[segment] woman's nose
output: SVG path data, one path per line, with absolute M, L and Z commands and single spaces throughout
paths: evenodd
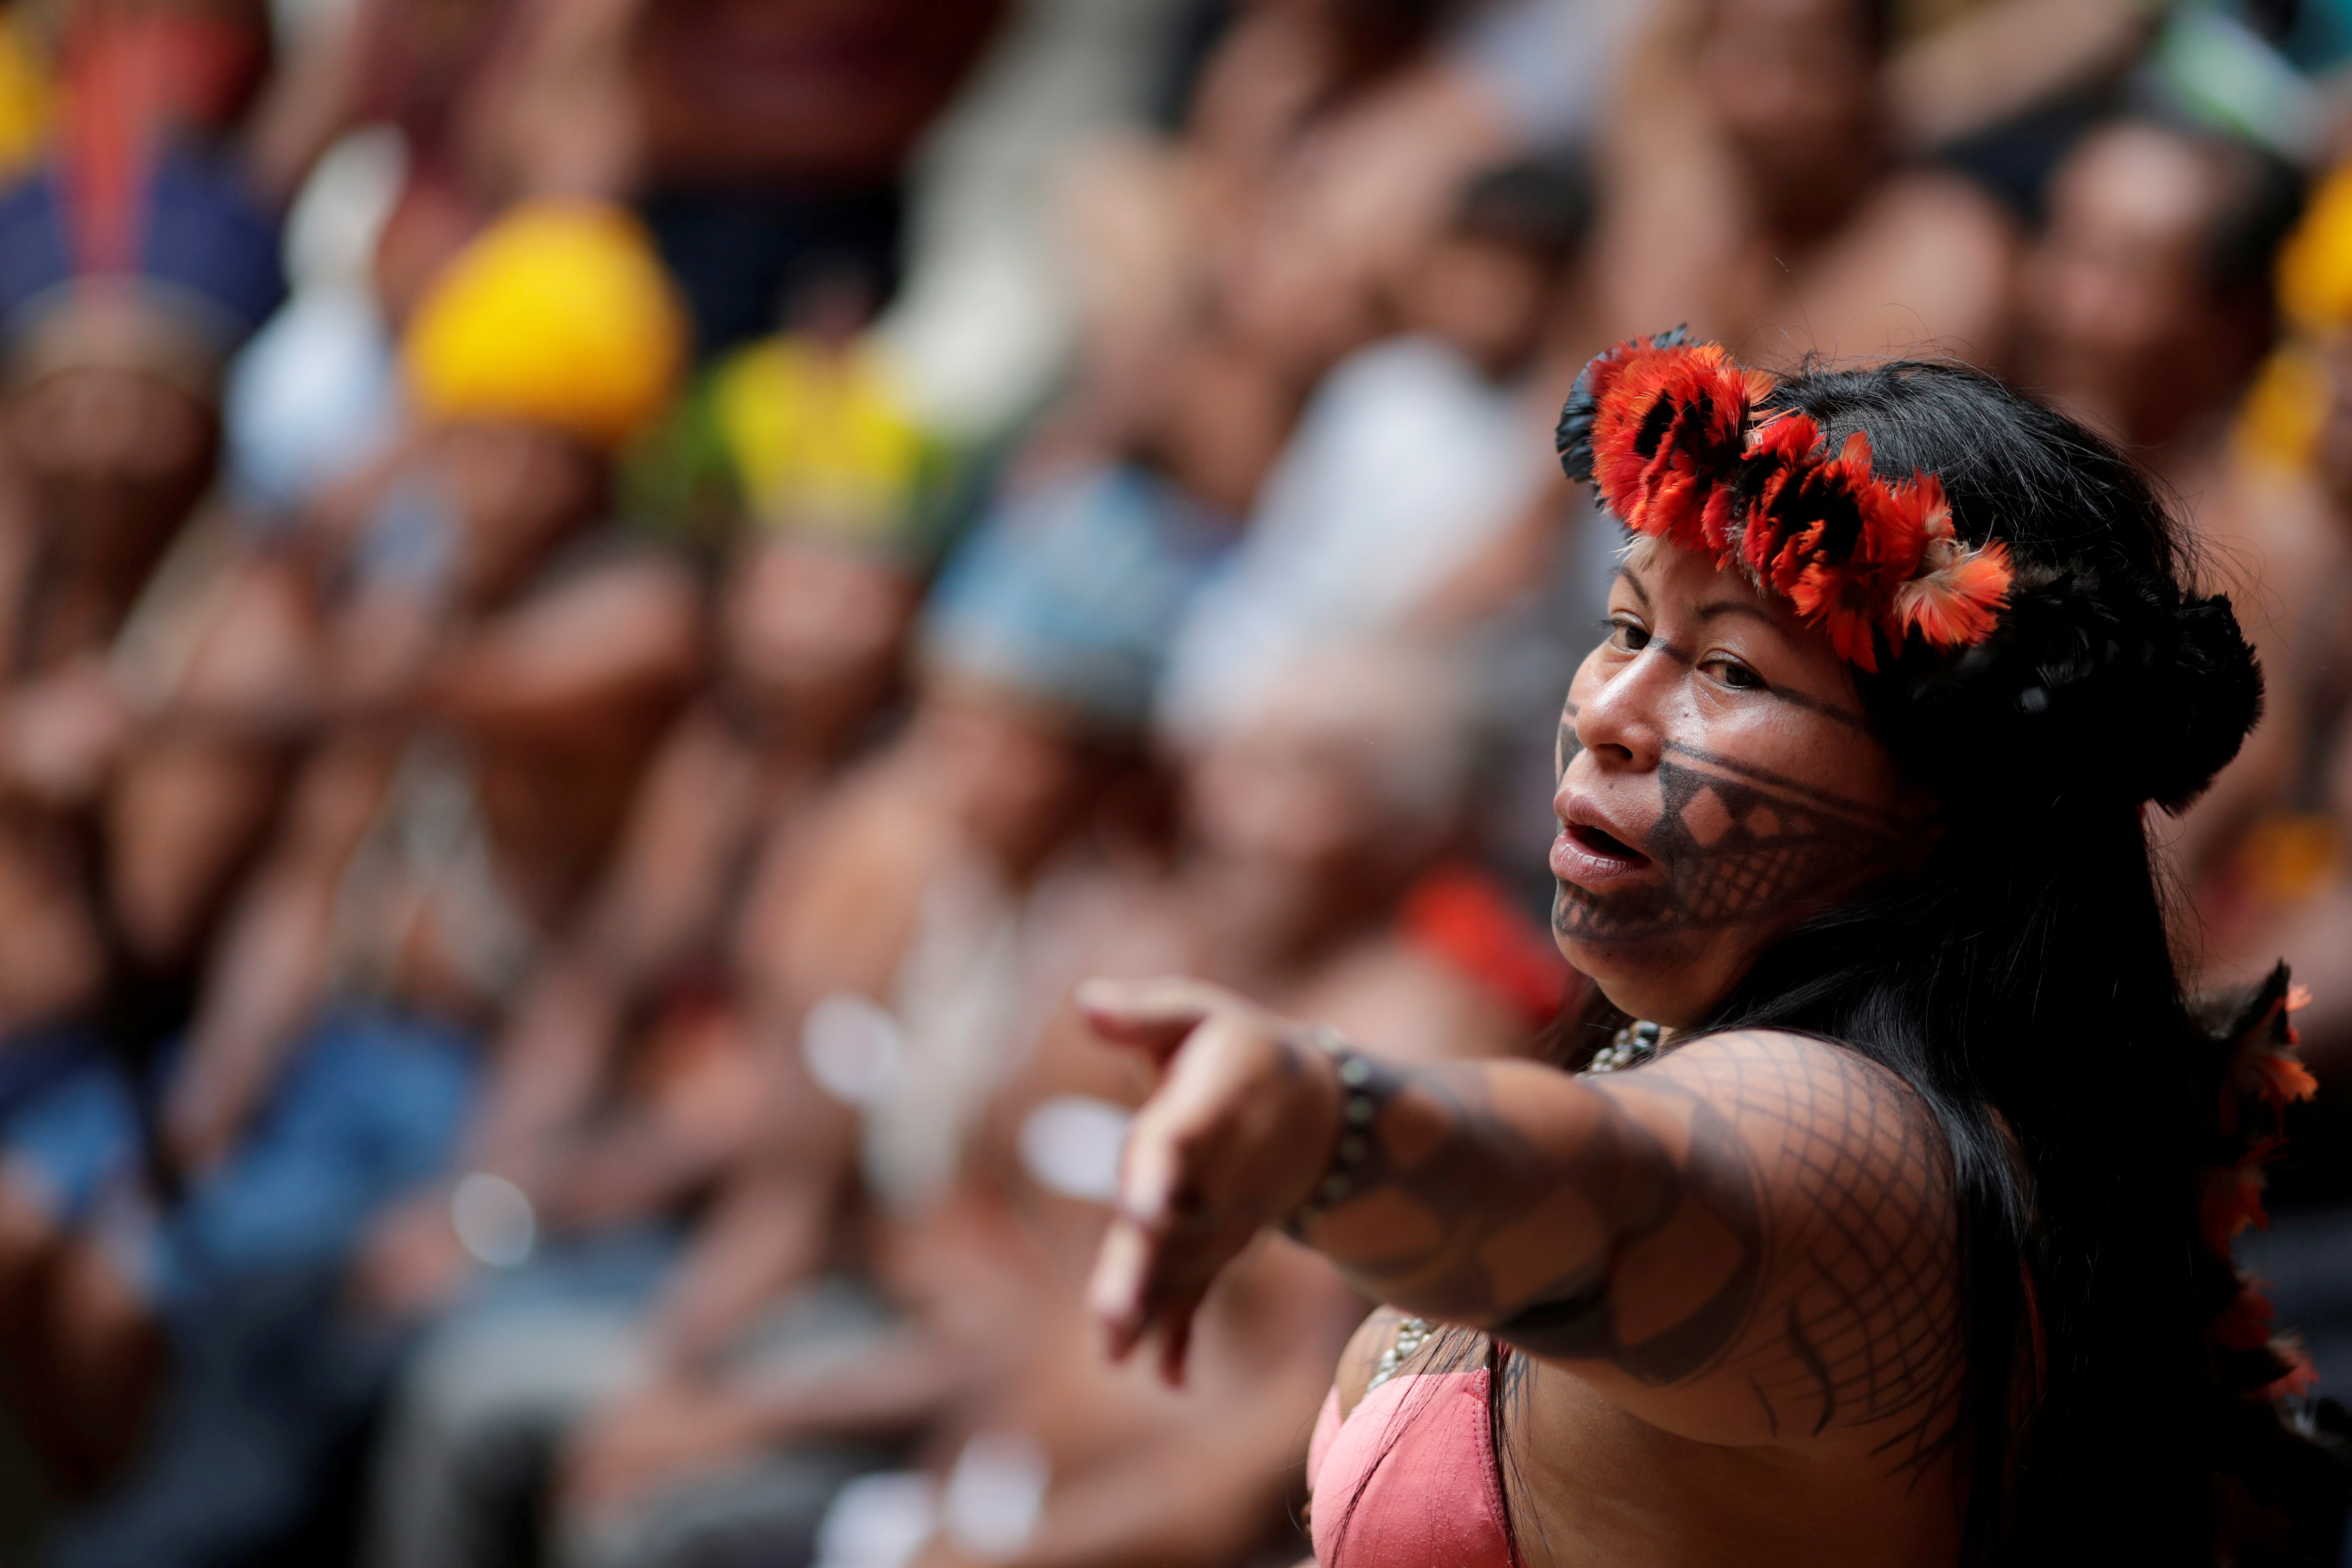
M 1609 765 L 1646 772 L 1656 765 L 1663 749 L 1663 710 L 1672 700 L 1681 670 L 1673 658 L 1656 650 L 1648 650 L 1626 662 L 1574 710 L 1572 723 L 1573 748 L 1594 752 Z M 1563 762 L 1571 748 L 1563 737 Z

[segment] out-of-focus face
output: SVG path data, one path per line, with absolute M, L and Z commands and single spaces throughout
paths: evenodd
M 1454 820 L 1463 736 L 1454 710 L 1463 697 L 1438 671 L 1402 650 L 1370 646 L 1339 649 L 1307 661 L 1276 681 L 1232 730 L 1213 739 L 1192 761 L 1189 773 L 1189 816 L 1197 849 L 1228 889 L 1285 903 L 1355 894 L 1371 897 L 1420 868 L 1444 843 Z
M 1378 846 L 1389 817 L 1375 784 L 1377 762 L 1369 738 L 1346 727 L 1320 722 L 1312 713 L 1289 713 L 1276 703 L 1208 748 L 1192 770 L 1192 821 L 1202 849 L 1214 862 L 1271 874 L 1311 879 Z
M 1561 719 L 1554 925 L 1560 951 L 1629 1014 L 1676 1027 L 1698 1022 L 1731 989 L 1768 945 L 1807 915 L 1852 897 L 1883 874 L 1912 862 L 1927 840 L 1930 808 L 1865 727 L 1851 674 L 1822 634 L 1801 626 L 1790 608 L 1694 552 L 1645 542 L 1631 552 L 1611 595 L 1611 635 L 1580 667 Z
M 1241 339 L 1295 384 L 1307 385 L 1346 353 L 1380 334 L 1382 280 L 1362 241 L 1351 244 L 1311 216 L 1278 210 L 1270 221 L 1255 225 L 1217 258 L 1219 309 Z
M 971 0 L 944 6 L 918 0 L 670 0 L 648 8 L 634 54 L 649 158 L 659 174 L 859 181 L 889 176 L 994 36 L 1006 7 L 1002 0 Z
M 1157 405 L 1145 410 L 1141 446 L 1158 458 L 1168 477 L 1199 502 L 1228 517 L 1241 518 L 1251 510 L 1262 481 L 1278 458 L 1292 422 L 1294 408 L 1284 386 L 1261 363 L 1227 346 L 1191 340 L 1175 347 L 1162 374 L 1152 377 Z
M 824 720 L 865 713 L 883 698 L 896 674 L 917 595 L 906 574 L 875 558 L 818 546 L 780 542 L 759 544 L 738 559 L 729 577 L 719 626 L 729 671 L 754 700 L 789 715 Z
M 2136 400 L 2141 378 L 2167 374 L 2168 363 L 2214 326 L 2217 306 L 2205 279 L 2201 246 L 2215 198 L 2212 172 L 2191 145 L 2155 127 L 2130 126 L 2094 135 L 2071 154 L 2052 182 L 2047 229 L 2027 258 L 2020 295 L 2039 383 L 2055 395 L 2111 404 Z
M 1872 47 L 1861 0 L 1714 0 L 1713 15 L 1701 47 L 1698 65 L 1702 89 L 1718 122 L 1768 195 L 1800 187 L 1820 171 L 1847 164 L 1872 145 L 1878 63 Z
M 1103 771 L 1102 759 L 1076 741 L 1066 721 L 1047 708 L 995 688 L 950 678 L 935 678 L 925 693 L 916 723 L 922 768 L 942 791 L 942 804 L 953 811 L 971 841 L 1011 871 L 1024 872 L 1038 864 L 1081 817 Z
M 496 598 L 514 590 L 570 531 L 591 517 L 604 498 L 606 475 L 604 458 L 571 436 L 551 427 L 516 422 L 480 420 L 454 423 L 437 432 L 430 455 L 434 478 L 463 522 L 457 584 L 463 596 Z
M 217 449 L 218 423 L 215 412 L 170 382 L 126 368 L 88 367 L 54 372 L 16 395 L 7 410 L 7 434 L 11 449 L 30 480 L 45 521 L 70 555 L 106 572 L 117 563 L 136 572 L 134 558 L 146 556 L 184 517 L 210 481 Z
M 1424 262 L 1411 295 L 1409 312 L 1413 325 L 1448 342 L 1487 374 L 1500 375 L 1515 367 L 1538 346 L 1552 298 L 1551 269 L 1527 247 L 1466 235 L 1454 235 L 1438 241 Z

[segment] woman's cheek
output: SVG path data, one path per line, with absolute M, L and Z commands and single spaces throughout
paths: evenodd
M 1845 732 L 1839 727 L 1777 702 L 1725 718 L 1711 727 L 1702 748 L 1716 755 L 1748 767 L 1840 794 L 1858 777 Z

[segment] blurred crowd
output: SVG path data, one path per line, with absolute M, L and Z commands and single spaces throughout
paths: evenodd
M 1545 931 L 1554 721 L 1614 573 L 1615 528 L 1558 476 L 1549 428 L 1582 360 L 1618 338 L 1684 322 L 1761 363 L 1944 353 L 1993 367 L 2124 442 L 2168 483 L 2262 649 L 2269 710 L 2246 753 L 2166 836 L 2196 973 L 2232 980 L 2286 955 L 2315 993 L 2305 1039 L 2328 1087 L 2274 1177 L 2278 1226 L 2252 1244 L 2333 1393 L 2352 1379 L 2352 3 L 2324 0 L 7 0 L 0 26 L 0 1560 L 68 1565 L 343 1563 L 377 1568 L 1286 1564 L 1297 1559 L 1306 1432 L 1361 1304 L 1309 1253 L 1267 1241 L 1210 1299 L 1183 1389 L 1103 1360 L 1079 1299 L 1144 1068 L 1091 1040 L 1066 1002 L 1081 975 L 1197 973 L 1393 1054 L 1524 1051 L 1577 990 Z

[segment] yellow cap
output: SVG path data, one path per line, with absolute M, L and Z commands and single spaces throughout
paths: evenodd
M 684 313 L 643 226 L 622 209 L 593 203 L 536 203 L 518 207 L 479 237 L 445 268 L 414 314 L 403 349 L 409 394 L 420 413 L 435 421 L 484 417 L 555 426 L 606 448 L 615 447 L 663 410 L 683 365 L 688 332 Z
M 929 472 L 931 445 L 910 416 L 888 367 L 869 342 L 828 350 L 802 338 L 779 335 L 740 351 L 716 374 L 715 409 L 723 438 L 757 520 L 772 530 L 880 538 L 906 527 Z
M 2281 311 L 2292 325 L 2304 332 L 2323 332 L 2352 323 L 2352 163 L 2336 169 L 2315 192 L 2297 227 L 2282 248 L 2277 268 L 2277 292 Z

